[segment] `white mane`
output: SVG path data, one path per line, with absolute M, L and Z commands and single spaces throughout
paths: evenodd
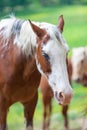
M 30 53 L 34 50 L 31 49 L 35 48 L 36 44 L 36 36 L 32 29 L 28 20 L 25 21 L 17 19 L 14 17 L 10 17 L 12 18 L 5 19 L 0 21 L 0 28 L 1 32 L 0 30 L 0 35 L 3 35 L 5 39 L 9 39 L 12 34 L 15 34 L 14 43 L 15 44 L 22 49 L 22 50 L 27 56 L 32 54 Z M 16 25 L 17 26 L 14 26 L 15 24 L 16 23 Z M 20 28 L 15 27 L 18 26 Z M 17 22 L 21 22 L 19 23 L 17 23 Z M 19 25 L 17 25 L 17 24 L 21 24 Z M 7 42 L 6 45 L 8 44 Z

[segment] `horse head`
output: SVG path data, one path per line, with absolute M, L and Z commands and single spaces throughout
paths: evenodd
M 73 93 L 72 89 L 69 82 L 68 77 L 67 68 L 66 57 L 69 50 L 69 48 L 65 40 L 62 35 L 62 33 L 64 25 L 64 20 L 62 14 L 59 18 L 59 22 L 58 26 L 53 25 L 48 23 L 41 23 L 38 27 L 35 23 L 31 22 L 30 23 L 31 26 L 33 30 L 37 36 L 36 56 L 36 64 L 39 71 L 39 72 L 47 78 L 48 82 L 52 89 L 55 97 L 59 104 L 68 104 L 70 101 L 72 97 Z

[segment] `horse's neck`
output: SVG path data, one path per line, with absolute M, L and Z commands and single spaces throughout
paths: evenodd
M 27 75 L 28 73 L 32 74 L 30 73 L 34 72 L 37 67 L 36 66 L 35 58 L 33 57 L 29 57 L 31 58 L 27 59 L 25 66 L 24 75 Z

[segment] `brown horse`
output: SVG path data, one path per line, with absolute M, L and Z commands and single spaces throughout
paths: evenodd
M 43 125 L 42 129 L 45 130 L 49 130 L 50 125 L 50 121 L 52 108 L 52 102 L 53 94 L 52 90 L 49 85 L 47 79 L 43 76 L 42 75 L 40 83 L 40 87 L 42 94 L 43 109 Z M 65 129 L 68 130 L 69 130 L 68 119 L 68 114 L 67 116 L 68 109 L 68 105 L 62 105 L 62 113 L 64 117 L 64 121 Z M 67 63 L 68 61 L 68 68 L 69 80 L 71 84 L 72 72 L 72 66 L 71 61 L 68 57 Z
M 33 128 L 33 117 L 35 109 L 37 102 L 38 95 L 37 91 L 39 84 L 40 80 L 40 76 L 39 72 L 45 76 L 48 80 L 48 81 L 51 87 L 52 86 L 55 97 L 57 101 L 61 104 L 66 104 L 70 102 L 72 95 L 72 90 L 68 80 L 68 77 L 66 65 L 66 55 L 68 51 L 68 47 L 63 38 L 61 32 L 63 29 L 63 25 L 64 21 L 62 16 L 61 15 L 59 19 L 59 23 L 58 27 L 54 25 L 47 23 L 41 23 L 31 22 L 27 20 L 23 20 L 13 17 L 1 20 L 0 23 L 0 130 L 7 130 L 7 113 L 10 106 L 16 102 L 20 102 L 23 104 L 24 108 L 24 114 L 26 121 L 26 130 L 32 130 Z M 57 82 L 60 77 L 60 84 Z M 59 76 L 55 73 L 59 72 Z M 60 72 L 64 71 L 64 73 L 63 74 Z

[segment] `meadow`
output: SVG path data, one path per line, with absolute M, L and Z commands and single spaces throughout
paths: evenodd
M 66 40 L 70 47 L 69 57 L 70 56 L 72 55 L 72 50 L 74 47 L 85 46 L 87 45 L 87 6 L 80 6 L 82 5 L 76 6 L 70 6 L 52 7 L 46 7 L 42 8 L 41 6 L 37 5 L 33 5 L 29 8 L 25 9 L 17 9 L 17 11 L 15 11 L 15 15 L 20 18 L 26 19 L 30 19 L 32 21 L 37 21 L 42 22 L 40 21 L 49 22 L 57 25 L 58 23 L 58 16 L 62 14 L 63 14 L 65 21 L 65 25 L 63 34 Z M 68 114 L 69 118 L 69 122 L 71 130 L 76 130 L 76 129 L 80 130 L 81 128 L 82 127 L 84 110 L 87 105 L 87 88 L 84 87 L 80 84 L 72 83 L 72 85 L 74 92 L 74 96 L 71 103 L 70 102 Z M 20 103 L 16 103 L 10 108 L 8 116 L 8 120 L 9 130 L 23 130 L 25 126 L 24 125 L 24 121 L 23 108 L 21 104 Z M 63 122 L 63 118 L 61 114 L 61 106 L 58 105 L 54 99 L 52 101 L 53 111 L 52 109 L 51 126 L 52 130 L 58 130 L 59 127 L 59 130 L 64 130 Z M 41 130 L 42 120 L 43 114 L 42 116 L 43 110 L 41 96 L 42 96 L 40 90 L 38 90 L 39 92 L 39 98 L 35 113 L 34 118 L 34 130 Z M 35 10 L 36 9 L 38 10 Z

